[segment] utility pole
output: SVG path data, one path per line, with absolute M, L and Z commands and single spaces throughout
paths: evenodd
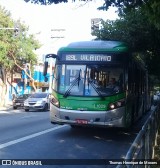
M 91 20 L 91 34 L 95 32 L 93 31 L 99 31 L 99 39 L 101 39 L 101 35 L 102 23 L 101 25 L 102 19 L 100 18 L 94 18 L 92 19 Z
M 50 35 L 51 41 L 51 45 L 54 46 L 52 39 L 53 41 L 53 39 L 57 41 L 65 38 L 65 33 L 66 29 L 62 28 L 53 28 L 55 29 L 51 29 L 51 37 Z M 50 60 L 49 63 L 50 66 L 49 71 L 50 76 L 49 77 L 49 92 L 51 92 L 51 89 L 53 77 L 53 68 L 54 64 L 53 60 Z M 49 58 L 51 57 L 46 57 Z

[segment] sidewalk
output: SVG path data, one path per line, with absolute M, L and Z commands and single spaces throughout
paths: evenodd
M 12 102 L 10 102 L 5 105 L 7 106 L 1 107 L 0 105 L 0 112 L 3 111 L 7 111 L 13 109 L 12 104 Z

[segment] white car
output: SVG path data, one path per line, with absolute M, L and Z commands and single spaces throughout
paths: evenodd
M 36 93 L 32 94 L 29 98 L 24 101 L 24 107 L 25 111 L 34 110 L 41 110 L 45 111 L 49 110 L 49 105 L 50 107 L 49 102 L 50 101 L 49 96 L 51 94 L 42 92 L 40 93 Z

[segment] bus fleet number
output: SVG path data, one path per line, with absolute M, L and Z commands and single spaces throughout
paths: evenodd
M 103 109 L 101 108 L 106 108 L 106 105 L 104 104 L 94 104 L 94 107 L 96 108 Z

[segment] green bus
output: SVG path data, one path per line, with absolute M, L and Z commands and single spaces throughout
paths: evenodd
M 148 82 L 148 74 L 144 63 L 139 59 L 137 55 L 133 55 L 130 51 L 128 47 L 124 42 L 116 41 L 82 41 L 80 42 L 74 42 L 69 44 L 65 47 L 60 48 L 57 53 L 57 55 L 53 54 L 47 54 L 44 66 L 44 75 L 48 74 L 47 73 L 48 61 L 50 57 L 56 59 L 53 75 L 54 77 L 52 83 L 52 96 L 50 104 L 50 119 L 52 124 L 68 124 L 72 127 L 82 126 L 109 127 L 117 127 L 130 128 L 151 106 L 151 101 L 150 88 Z

